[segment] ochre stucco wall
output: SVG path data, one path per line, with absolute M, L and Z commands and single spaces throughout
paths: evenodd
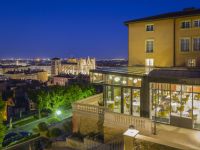
M 197 66 L 200 66 L 200 52 L 194 52 L 192 49 L 192 38 L 195 37 L 200 37 L 200 28 L 194 28 L 194 27 L 187 29 L 183 29 L 179 26 L 181 26 L 181 22 L 185 20 L 190 20 L 192 25 L 194 20 L 199 19 L 200 19 L 200 16 L 195 16 L 193 17 L 189 17 L 173 19 L 164 19 L 152 21 L 145 21 L 129 23 L 128 28 L 128 52 L 129 66 L 140 65 L 144 66 L 145 64 L 145 59 L 149 58 L 153 58 L 154 60 L 154 66 L 159 67 L 171 67 L 176 66 L 181 67 L 185 67 L 188 59 L 196 59 L 197 63 Z M 180 49 L 180 40 L 181 36 L 182 38 L 187 37 L 191 38 L 190 45 L 190 51 L 188 52 L 181 52 Z M 145 42 L 148 39 L 153 39 L 154 41 L 154 52 L 152 53 L 146 53 Z M 148 32 L 146 30 L 146 25 L 148 24 L 154 24 L 154 31 Z M 175 63 L 174 61 L 175 58 Z

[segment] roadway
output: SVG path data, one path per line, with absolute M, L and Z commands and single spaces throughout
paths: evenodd
M 37 120 L 21 126 L 8 130 L 8 132 L 24 131 L 31 132 L 32 132 L 33 129 L 36 128 L 39 123 L 44 122 L 48 122 L 46 121 L 50 118 L 54 118 L 55 116 L 56 115 L 53 115 L 43 118 Z M 61 122 L 66 119 L 70 118 L 72 115 L 72 110 L 70 110 L 72 109 L 68 110 L 62 113 L 59 118 L 61 119 L 60 123 Z

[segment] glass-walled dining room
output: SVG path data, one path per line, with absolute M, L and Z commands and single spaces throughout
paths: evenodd
M 159 83 L 150 83 L 150 91 L 151 111 L 151 116 L 153 120 L 156 118 L 156 121 L 159 122 L 170 124 L 174 124 L 174 122 L 179 122 L 179 124 L 182 120 L 185 122 L 189 124 L 191 123 L 192 128 L 200 130 L 200 85 L 189 85 L 179 84 Z
M 127 115 L 140 116 L 140 88 L 136 88 L 126 87 L 114 86 L 108 85 L 104 87 L 104 96 L 105 105 L 108 109 L 108 110 L 113 112 L 127 114 Z

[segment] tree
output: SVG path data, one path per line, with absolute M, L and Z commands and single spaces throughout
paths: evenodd
M 72 129 L 72 121 L 67 121 L 63 123 L 63 127 L 65 131 L 66 132 L 71 133 Z
M 0 148 L 2 145 L 1 144 L 3 141 L 3 139 L 6 133 L 6 128 L 4 124 L 3 123 L 3 113 L 2 115 L 5 105 L 5 101 L 4 103 L 1 96 L 0 99 L 0 114 L 1 112 L 0 117 Z
M 75 85 L 66 86 L 68 87 L 54 86 L 50 87 L 41 89 L 36 93 L 37 105 L 38 107 L 39 119 L 41 115 L 40 116 L 41 111 L 47 110 L 51 112 L 54 112 L 59 109 L 63 109 L 63 110 L 72 108 L 71 107 L 72 103 L 78 100 L 85 98 L 94 94 L 95 92 L 94 88 L 90 85 L 83 85 L 73 84 Z
M 44 122 L 42 122 L 38 124 L 38 128 L 40 132 L 48 131 L 48 127 L 46 123 Z
M 51 129 L 49 134 L 51 138 L 52 137 L 55 138 L 55 137 L 59 137 L 62 133 L 62 131 L 58 128 L 54 128 L 52 129 Z

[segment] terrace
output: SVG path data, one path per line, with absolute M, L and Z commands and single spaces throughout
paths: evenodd
M 155 127 L 151 119 L 147 118 L 140 117 L 128 115 L 110 111 L 105 107 L 99 105 L 103 98 L 103 94 L 100 94 L 84 99 L 73 104 L 73 131 L 76 132 L 80 131 L 82 134 L 86 135 L 92 132 L 99 132 L 103 129 L 104 141 L 106 143 L 116 137 L 123 136 L 124 131 L 126 131 L 130 125 L 134 125 L 136 129 L 140 131 L 140 135 L 136 136 L 136 139 L 147 141 L 181 149 L 194 149 L 198 150 L 200 146 L 199 140 L 200 136 L 200 131 L 189 129 L 182 128 L 164 124 L 156 123 Z M 102 123 L 101 129 L 96 130 L 96 124 L 101 119 Z M 156 135 L 153 134 L 154 128 L 156 127 Z

